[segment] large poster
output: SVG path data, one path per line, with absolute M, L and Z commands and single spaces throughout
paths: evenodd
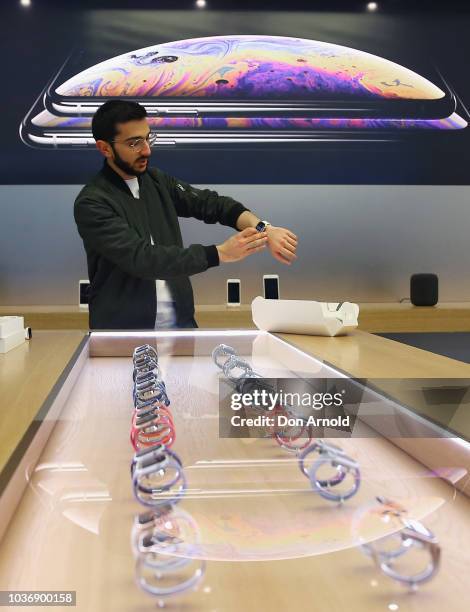
M 120 98 L 135 100 L 147 108 L 149 126 L 156 135 L 152 163 L 193 183 L 374 184 L 466 184 L 470 137 L 469 116 L 470 88 L 465 77 L 466 36 L 458 37 L 470 23 L 466 16 L 426 17 L 398 15 L 277 12 L 106 11 L 41 12 L 33 22 L 17 14 L 17 26 L 4 31 L 5 48 L 14 49 L 20 39 L 34 38 L 34 72 L 27 52 L 11 54 L 3 115 L 5 140 L 1 151 L 0 178 L 1 184 L 84 183 L 101 166 L 90 128 L 93 114 L 105 100 Z M 71 26 L 64 32 L 64 18 Z

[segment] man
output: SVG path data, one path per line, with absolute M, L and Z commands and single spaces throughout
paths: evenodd
M 170 327 L 195 327 L 193 294 L 189 277 L 219 264 L 237 261 L 268 248 L 277 260 L 290 264 L 296 257 L 297 237 L 289 230 L 269 225 L 233 199 L 218 195 L 215 191 L 197 189 L 164 173 L 159 169 L 147 167 L 155 135 L 150 133 L 145 108 L 134 102 L 112 100 L 102 105 L 93 117 L 92 130 L 97 148 L 105 158 L 102 170 L 80 192 L 75 202 L 74 216 L 86 250 L 90 283 L 89 308 L 91 329 L 144 329 Z M 205 246 L 196 243 L 184 249 L 177 217 L 193 217 L 208 223 L 221 223 L 239 231 L 221 244 Z

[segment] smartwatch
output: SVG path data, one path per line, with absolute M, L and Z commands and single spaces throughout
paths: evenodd
M 265 220 L 261 220 L 263 221 L 259 221 L 255 228 L 258 232 L 265 232 L 268 226 L 271 226 L 271 223 Z

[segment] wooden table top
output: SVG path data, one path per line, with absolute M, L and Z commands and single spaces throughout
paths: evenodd
M 359 330 L 354 330 L 347 335 L 333 338 L 292 334 L 276 334 L 281 338 L 310 354 L 326 361 L 353 377 L 382 378 L 465 378 L 470 377 L 470 365 L 462 362 L 413 347 Z
M 38 331 L 33 334 L 33 338 L 5 354 L 0 355 L 0 473 L 43 404 L 53 389 L 69 361 L 85 337 L 84 332 L 74 331 Z
M 190 485 L 186 498 L 175 509 L 193 517 L 210 558 L 201 587 L 185 599 L 165 602 L 165 610 L 212 612 L 316 610 L 359 612 L 396 610 L 403 612 L 439 612 L 444 609 L 466 612 L 468 553 L 470 500 L 459 495 L 442 479 L 423 477 L 423 466 L 381 437 L 341 440 L 341 447 L 361 465 L 363 480 L 358 495 L 341 506 L 334 506 L 312 493 L 294 458 L 275 445 L 272 439 L 224 439 L 218 435 L 217 402 L 218 375 L 208 352 L 197 361 L 191 355 L 170 359 L 162 355 L 162 367 L 171 396 L 178 436 L 174 448 L 183 458 Z M 131 358 L 89 358 L 68 398 L 61 420 L 54 429 L 2 543 L 0 555 L 0 589 L 69 589 L 77 591 L 77 611 L 142 612 L 158 606 L 134 584 L 134 561 L 130 548 L 130 531 L 134 516 L 140 509 L 130 493 L 129 461 L 133 453 L 128 440 L 131 399 Z M 351 540 L 353 516 L 377 495 L 398 499 L 439 538 L 443 552 L 442 569 L 434 579 L 413 595 L 378 572 L 370 559 L 361 554 Z M 367 337 L 355 333 L 348 341 L 367 352 Z M 279 368 L 282 348 L 274 352 L 267 367 Z M 338 338 L 332 342 L 344 347 L 348 344 Z M 244 555 L 245 562 L 229 561 Z M 383 347 L 394 346 L 383 340 Z M 220 545 L 230 543 L 226 551 Z

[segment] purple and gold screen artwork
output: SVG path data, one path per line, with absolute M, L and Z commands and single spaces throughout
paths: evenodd
M 256 100 L 278 99 L 301 100 L 360 97 L 368 99 L 439 100 L 445 96 L 444 92 L 430 81 L 409 69 L 391 61 L 366 52 L 326 42 L 279 36 L 214 36 L 179 41 L 152 46 L 123 54 L 95 65 L 74 76 L 56 88 L 56 93 L 63 97 L 145 97 Z

